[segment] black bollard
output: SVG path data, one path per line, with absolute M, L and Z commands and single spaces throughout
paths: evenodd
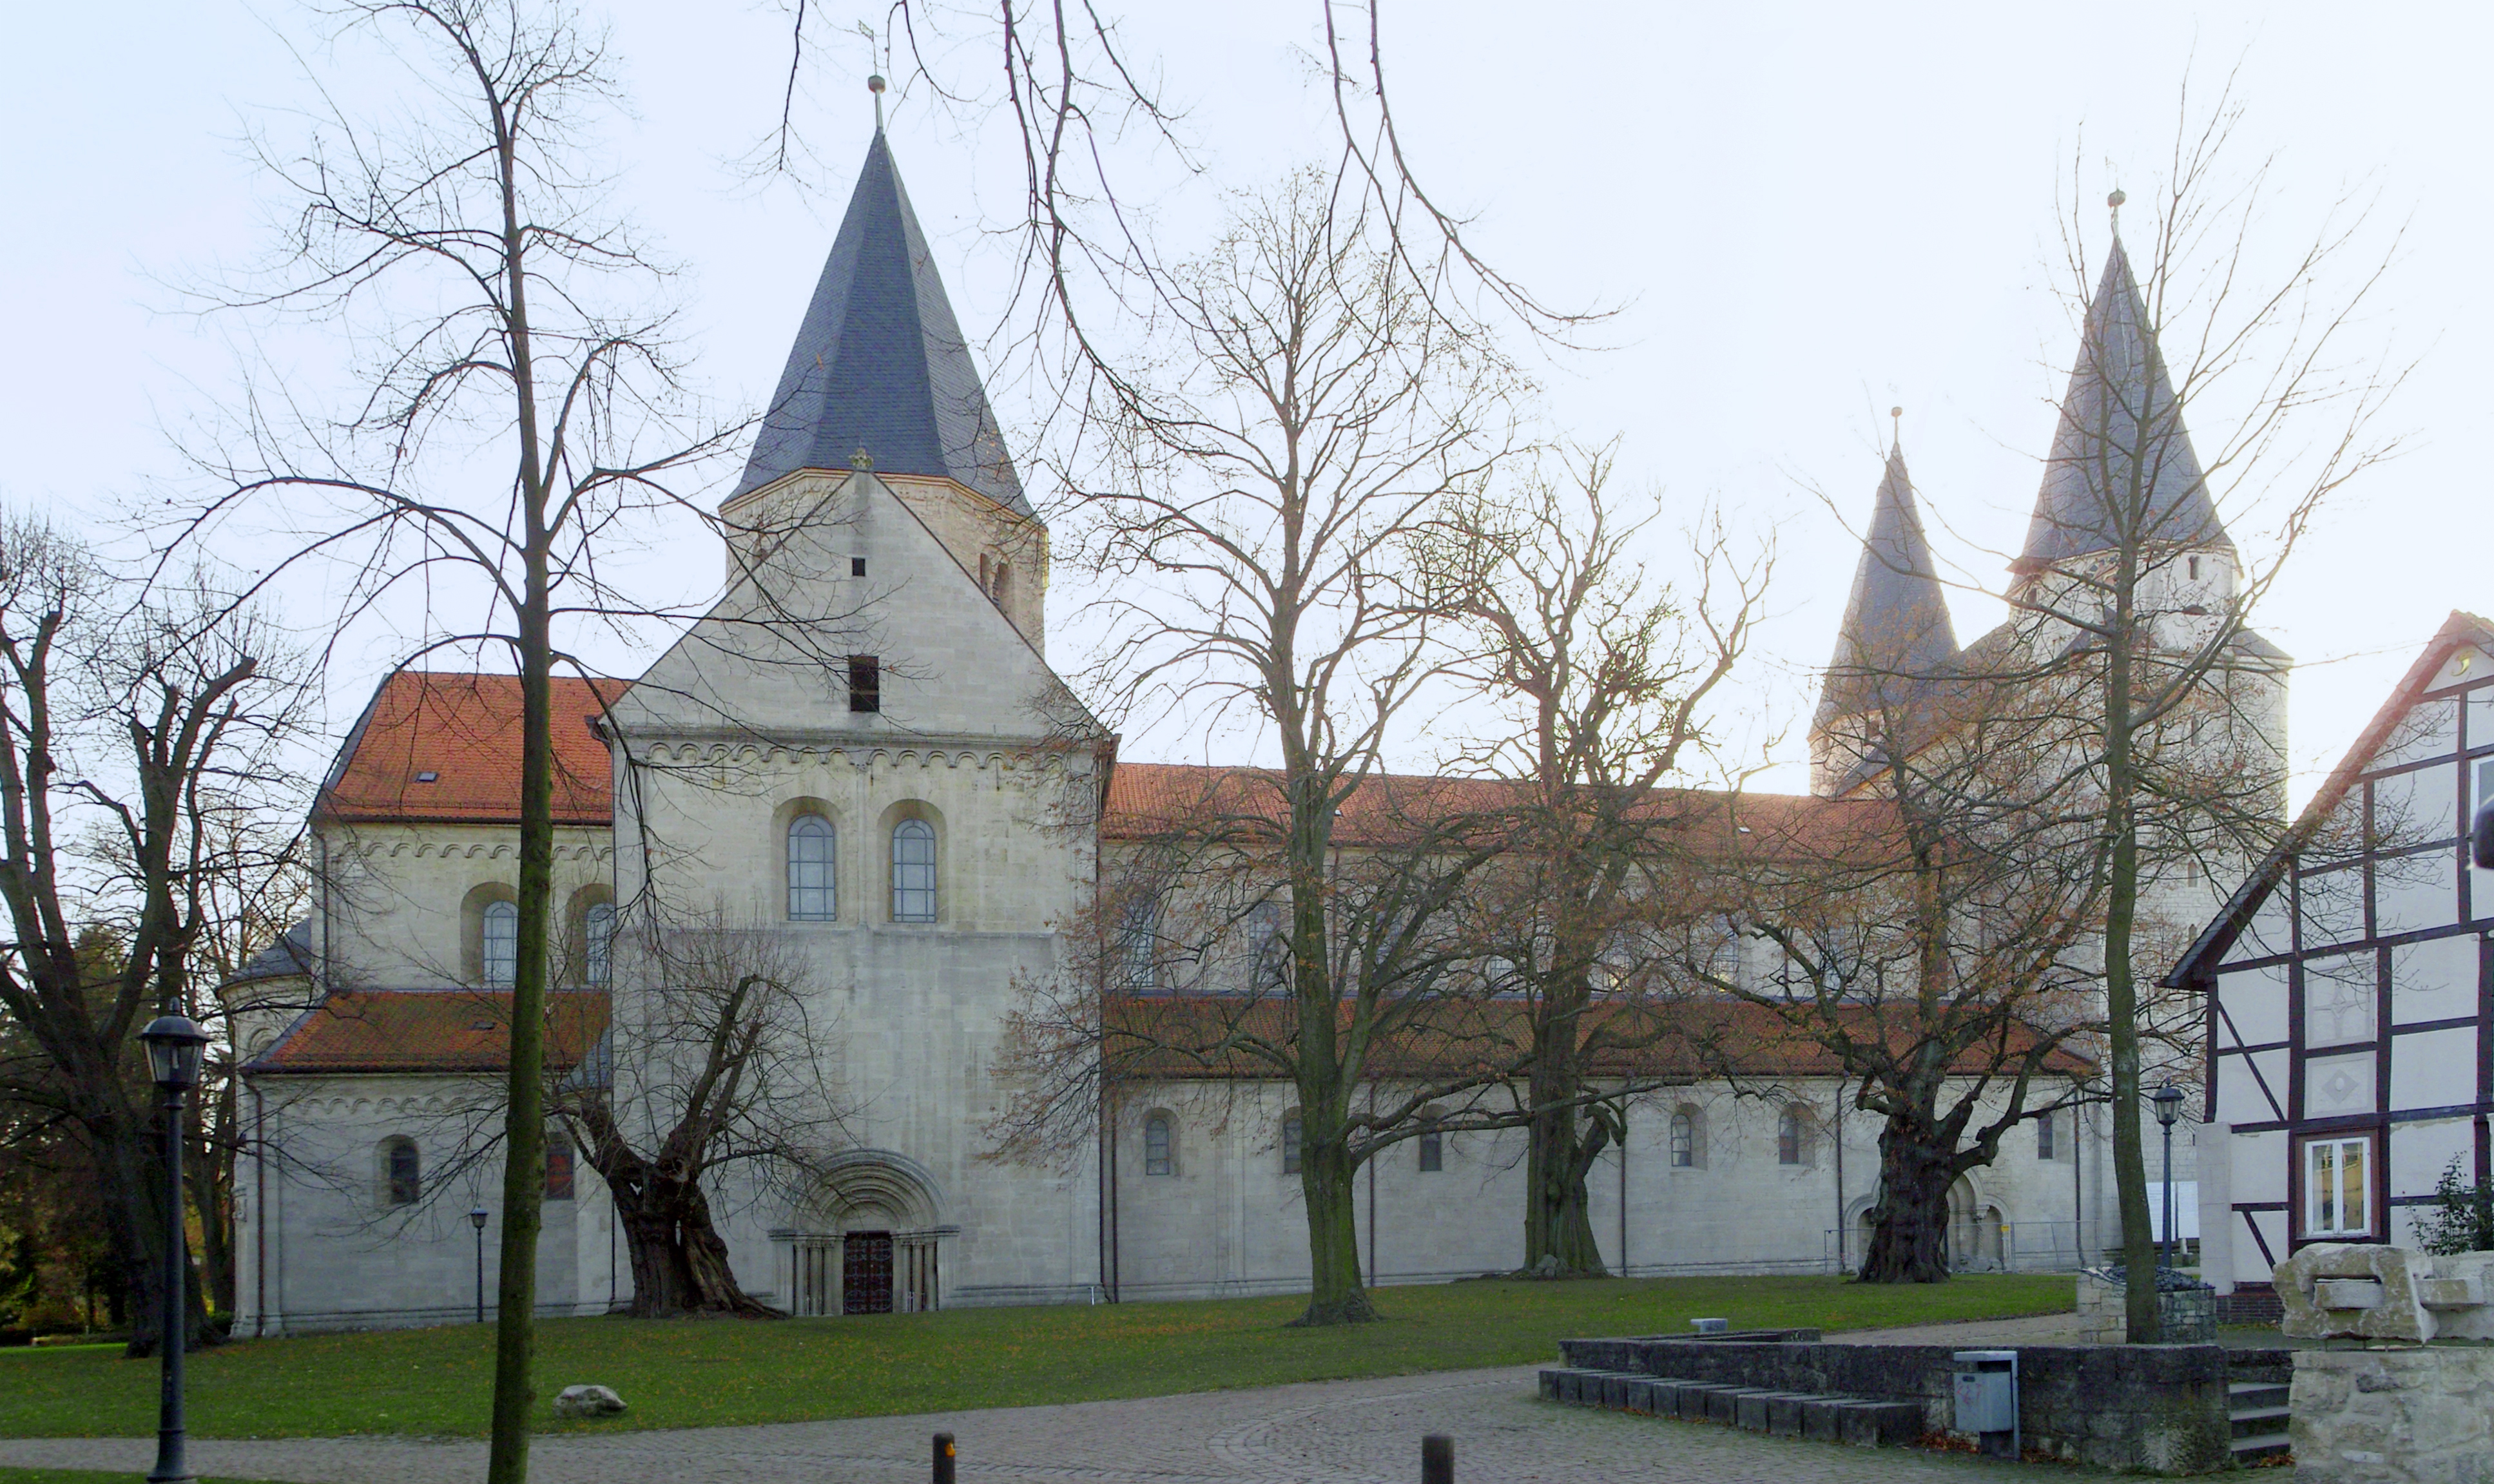
M 1448 1435 L 1424 1435 L 1421 1443 L 1421 1484 L 1453 1484 L 1453 1442 Z
M 956 1450 L 954 1434 L 937 1432 L 932 1438 L 932 1484 L 956 1484 Z

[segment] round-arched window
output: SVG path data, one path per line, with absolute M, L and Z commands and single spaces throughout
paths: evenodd
M 892 916 L 897 923 L 933 923 L 937 918 L 936 841 L 932 826 L 921 819 L 905 819 L 895 827 L 892 838 Z
M 420 1153 L 414 1142 L 403 1136 L 386 1140 L 383 1147 L 384 1203 L 391 1206 L 414 1204 L 421 1196 Z
M 612 942 L 614 933 L 615 908 L 611 902 L 600 901 L 590 904 L 583 917 L 585 978 L 590 985 L 603 987 L 611 982 Z
M 1173 1126 L 1171 1118 L 1166 1113 L 1154 1113 L 1147 1118 L 1144 1125 L 1144 1173 L 1148 1176 L 1167 1176 L 1172 1173 Z
M 510 987 L 515 982 L 518 957 L 518 911 L 516 903 L 507 899 L 486 903 L 482 912 L 481 959 L 484 982 L 490 987 Z
M 1679 1168 L 1693 1167 L 1695 1163 L 1695 1130 L 1693 1116 L 1683 1108 L 1672 1115 L 1669 1126 L 1669 1151 L 1671 1167 Z
M 789 824 L 786 842 L 788 916 L 793 921 L 832 921 L 836 915 L 836 877 L 834 862 L 836 835 L 832 823 L 818 814 L 802 814 Z

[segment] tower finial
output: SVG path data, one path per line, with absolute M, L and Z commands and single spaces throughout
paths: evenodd
M 875 127 L 877 135 L 881 135 L 884 131 L 883 94 L 887 86 L 885 78 L 878 74 L 868 76 L 867 86 L 874 98 Z
M 1902 410 L 1901 406 L 1892 406 L 1891 411 L 1892 421 L 1892 452 L 1901 449 L 1901 422 Z
M 2107 201 L 2112 220 L 2112 229 L 2114 236 L 2118 237 L 2118 218 L 2119 210 L 2126 200 L 2126 194 L 2117 187 L 2108 195 Z

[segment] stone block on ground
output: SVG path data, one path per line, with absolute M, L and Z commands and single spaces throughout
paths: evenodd
M 616 1392 L 606 1386 L 594 1384 L 579 1384 L 565 1387 L 556 1398 L 553 1408 L 557 1416 L 567 1418 L 598 1417 L 620 1414 L 627 1409 L 625 1403 Z

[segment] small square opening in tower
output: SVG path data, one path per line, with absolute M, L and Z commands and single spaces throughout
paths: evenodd
M 849 708 L 852 712 L 880 712 L 880 690 L 879 658 L 869 655 L 851 655 L 848 660 L 849 678 Z
M 2198 580 L 2201 574 L 2201 559 L 2195 556 L 2187 559 L 2187 577 L 2192 580 Z
M 854 577 L 862 577 L 867 575 L 867 559 L 862 556 L 853 556 L 850 560 L 850 574 Z

